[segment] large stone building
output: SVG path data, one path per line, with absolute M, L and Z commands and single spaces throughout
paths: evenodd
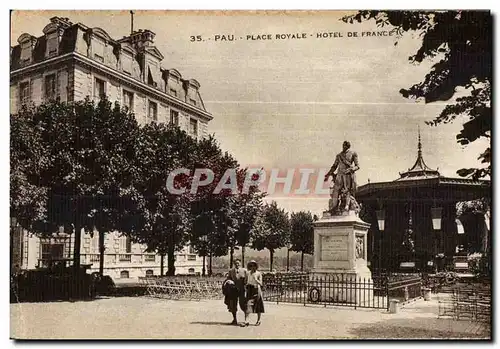
M 118 102 L 133 111 L 140 125 L 150 122 L 173 123 L 185 130 L 194 138 L 207 136 L 207 124 L 213 117 L 205 108 L 200 92 L 200 84 L 194 79 L 184 79 L 176 69 L 167 69 L 162 66 L 163 55 L 154 45 L 155 32 L 147 30 L 138 30 L 120 39 L 113 39 L 102 28 L 90 28 L 80 23 L 73 24 L 67 18 L 53 17 L 43 30 L 43 35 L 37 37 L 27 33 L 22 34 L 18 39 L 18 45 L 11 47 L 10 60 L 10 101 L 11 113 L 15 114 L 23 104 L 32 103 L 39 104 L 52 99 L 71 102 L 89 97 L 97 101 L 105 94 L 112 102 Z M 105 274 L 120 278 L 158 274 L 160 266 L 160 256 L 144 253 L 145 246 L 134 244 L 116 232 L 106 236 Z M 72 236 L 56 236 L 49 240 L 40 240 L 15 227 L 14 261 L 23 268 L 34 268 L 50 259 L 69 258 L 73 252 Z M 184 274 L 201 272 L 201 259 L 187 246 L 176 258 L 176 272 Z M 98 270 L 99 260 L 97 236 L 82 235 L 82 263 L 91 264 L 91 271 Z

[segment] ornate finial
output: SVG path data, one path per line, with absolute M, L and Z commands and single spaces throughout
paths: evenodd
M 420 128 L 418 124 L 418 156 L 421 157 L 422 155 L 422 148 L 421 139 Z

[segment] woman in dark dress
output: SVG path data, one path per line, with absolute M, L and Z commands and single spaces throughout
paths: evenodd
M 248 272 L 247 277 L 246 292 L 247 308 L 245 314 L 245 322 L 244 326 L 249 326 L 248 318 L 250 313 L 257 313 L 257 321 L 255 325 L 258 326 L 260 325 L 261 314 L 265 312 L 264 308 L 262 292 L 262 274 L 258 270 L 258 264 L 253 260 L 248 263 Z

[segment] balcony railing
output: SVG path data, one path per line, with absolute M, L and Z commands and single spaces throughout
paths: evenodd
M 131 262 L 131 256 L 132 258 L 131 254 L 119 254 L 119 261 L 122 262 Z

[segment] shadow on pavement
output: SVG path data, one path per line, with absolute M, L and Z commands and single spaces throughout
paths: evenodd
M 207 322 L 201 321 L 197 321 L 195 322 L 191 322 L 191 324 L 211 325 L 226 326 L 230 326 L 235 327 L 237 326 L 233 325 L 229 322 L 224 322 L 206 321 Z
M 422 320 L 402 319 L 394 319 L 375 323 L 368 324 L 364 324 L 350 330 L 351 334 L 360 339 L 441 339 L 445 340 L 452 339 L 468 339 L 491 340 L 489 325 L 477 323 L 465 329 L 459 330 L 454 323 L 444 319 L 429 319 L 425 327 L 422 326 Z

